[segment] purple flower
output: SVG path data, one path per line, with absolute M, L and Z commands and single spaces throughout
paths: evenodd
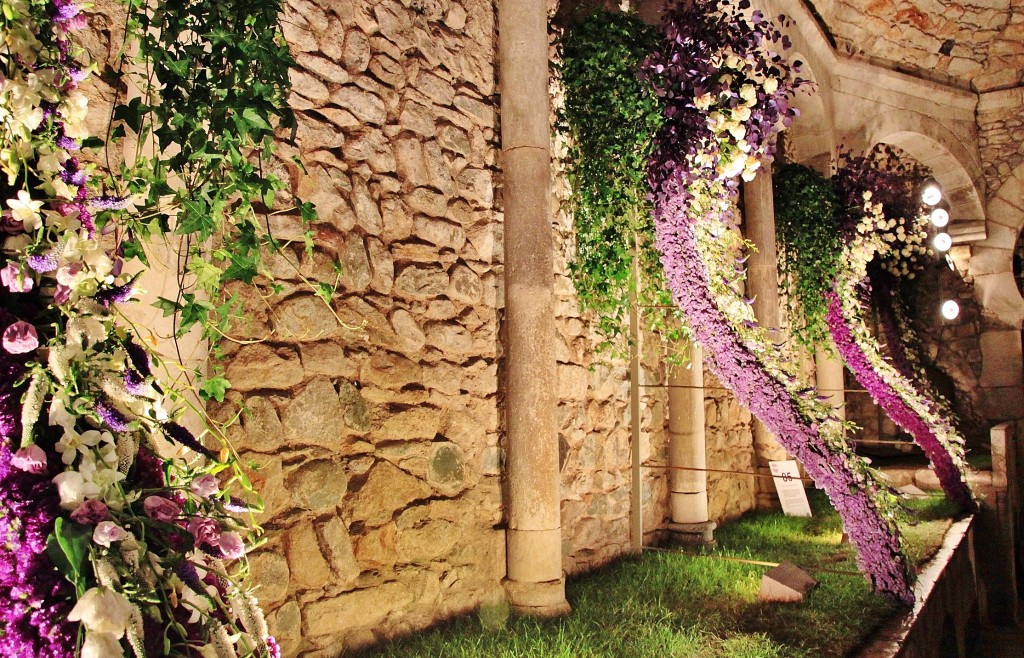
M 194 565 L 186 561 L 182 561 L 175 569 L 175 573 L 178 575 L 182 582 L 190 588 L 194 592 L 201 595 L 206 596 L 207 592 L 202 582 Z
M 2 338 L 2 346 L 9 354 L 25 354 L 34 351 L 39 345 L 39 340 L 37 332 L 34 326 L 29 323 L 22 321 L 18 321 L 8 326 L 3 333 Z
M 131 197 L 100 196 L 90 200 L 89 205 L 93 208 L 99 210 L 121 210 L 127 208 L 131 203 Z
M 180 515 L 181 509 L 175 502 L 160 496 L 152 495 L 145 498 L 143 502 L 143 506 L 146 516 L 157 521 L 168 523 L 174 520 Z
M 245 555 L 245 548 L 244 543 L 240 535 L 234 531 L 230 531 L 222 534 L 216 544 L 225 559 L 238 559 Z
M 134 289 L 135 282 L 141 273 L 131 277 L 129 281 L 119 286 L 114 286 L 100 290 L 94 295 L 94 299 L 105 307 L 109 307 L 112 303 L 123 303 L 131 299 Z
M 187 528 L 194 538 L 197 547 L 207 544 L 211 546 L 217 546 L 221 533 L 221 529 L 219 524 L 216 520 L 205 517 L 196 517 L 189 521 Z
M 22 272 L 15 262 L 11 261 L 2 269 L 0 269 L 0 282 L 5 286 L 13 293 L 20 293 L 29 292 L 33 286 L 33 279 Z
M 152 374 L 149 355 L 145 349 L 133 340 L 129 339 L 124 345 L 127 354 L 133 368 L 144 377 L 148 378 Z
M 34 444 L 20 449 L 11 457 L 11 465 L 25 472 L 36 474 L 40 474 L 46 472 L 47 462 L 47 457 L 45 452 L 37 445 Z
M 94 404 L 94 410 L 100 420 L 108 426 L 112 430 L 116 432 L 121 432 L 126 431 L 131 428 L 131 423 L 127 417 L 119 410 L 110 403 L 103 400 L 97 400 Z
M 35 254 L 28 256 L 27 261 L 30 267 L 37 272 L 42 273 L 47 273 L 56 270 L 58 266 L 58 256 L 56 250 L 51 250 L 43 254 Z
M 281 650 L 279 645 L 276 640 L 273 636 L 269 636 L 264 640 L 267 646 L 268 654 L 268 658 L 281 658 Z
M 96 544 L 109 548 L 112 542 L 121 541 L 127 538 L 128 534 L 122 527 L 111 521 L 101 521 L 96 526 L 93 533 L 93 540 Z
M 167 436 L 174 441 L 191 449 L 196 452 L 202 454 L 212 461 L 216 459 L 214 454 L 197 440 L 188 429 L 174 422 L 168 422 L 163 427 L 164 431 Z
M 70 515 L 73 521 L 83 525 L 91 525 L 99 523 L 109 518 L 109 511 L 106 505 L 102 501 L 95 499 L 88 499 L 76 508 Z
M 215 476 L 211 474 L 204 474 L 192 480 L 190 486 L 190 490 L 197 495 L 203 498 L 207 498 L 219 492 L 220 489 L 219 482 Z

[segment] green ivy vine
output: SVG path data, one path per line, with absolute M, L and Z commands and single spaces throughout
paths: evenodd
M 231 281 L 251 284 L 262 271 L 261 255 L 282 248 L 270 230 L 269 216 L 285 183 L 269 170 L 276 139 L 294 134 L 295 120 L 288 106 L 288 68 L 294 64 L 280 28 L 281 0 L 184 0 L 175 3 L 158 0 L 127 0 L 126 41 L 139 45 L 135 58 L 124 57 L 117 75 L 141 89 L 141 94 L 115 105 L 107 147 L 120 143 L 135 149 L 134 156 L 106 181 L 118 196 L 132 195 L 137 205 L 119 213 L 115 220 L 123 257 L 149 263 L 144 244 L 172 232 L 182 237 L 185 266 L 192 283 L 182 286 L 175 299 L 160 299 L 157 306 L 174 317 L 177 337 L 199 324 L 216 357 L 220 353 L 217 342 L 227 336 L 239 299 L 225 293 Z M 202 395 L 220 400 L 230 384 L 219 375 L 215 364 L 214 374 L 203 383 Z M 313 206 L 299 202 L 298 211 L 307 223 L 315 217 Z M 306 249 L 312 249 L 312 238 L 306 237 Z
M 831 290 L 838 268 L 842 245 L 836 214 L 839 210 L 839 198 L 833 184 L 818 172 L 804 165 L 787 163 L 777 168 L 773 175 L 775 215 L 779 272 L 781 284 L 786 293 L 786 307 L 794 336 L 798 343 L 811 349 L 831 344 L 826 318 L 828 308 L 827 293 Z
M 567 27 L 559 40 L 557 73 L 564 90 L 564 104 L 558 113 L 557 129 L 567 144 L 566 173 L 573 190 L 568 209 L 573 212 L 576 246 L 569 268 L 582 308 L 594 311 L 598 318 L 597 330 L 605 339 L 603 346 L 620 352 L 625 344 L 623 333 L 634 294 L 644 313 L 645 325 L 670 340 L 681 336 L 681 318 L 668 293 L 660 261 L 653 242 L 654 235 L 647 172 L 655 135 L 662 125 L 661 104 L 650 84 L 637 78 L 637 71 L 645 58 L 659 46 L 660 34 L 631 13 L 597 11 Z

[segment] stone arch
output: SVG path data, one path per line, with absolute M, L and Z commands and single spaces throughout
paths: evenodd
M 800 111 L 800 115 L 785 133 L 787 151 L 786 156 L 791 161 L 807 165 L 826 175 L 830 174 L 831 164 L 834 159 L 836 147 L 835 133 L 831 120 L 831 91 L 815 73 L 815 67 L 801 51 L 794 51 L 788 55 L 790 61 L 801 61 L 800 77 L 810 81 L 812 85 L 798 91 L 791 104 Z
M 1024 225 L 1024 165 L 1018 165 L 986 205 L 986 238 L 971 245 L 971 254 L 967 264 L 967 272 L 973 279 L 975 300 L 982 309 L 982 330 L 980 340 L 982 360 L 981 386 L 986 406 L 985 415 L 994 420 L 1006 420 L 1024 417 L 1024 369 L 1022 365 L 1021 329 L 1024 324 L 1024 303 L 1013 275 L 1013 252 Z
M 891 144 L 905 151 L 932 170 L 937 181 L 942 187 L 950 208 L 950 213 L 952 221 L 975 221 L 985 219 L 983 203 L 985 185 L 981 165 L 974 151 L 950 129 L 934 119 L 909 110 L 899 110 L 884 113 L 872 118 L 864 128 L 865 145 L 868 149 L 879 143 Z

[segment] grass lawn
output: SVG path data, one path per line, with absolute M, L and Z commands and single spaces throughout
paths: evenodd
M 575 612 L 563 619 L 543 620 L 509 615 L 502 608 L 485 608 L 476 616 L 456 619 L 423 634 L 398 640 L 360 655 L 394 658 L 663 658 L 667 657 L 732 658 L 822 658 L 846 656 L 898 607 L 870 591 L 863 576 L 837 572 L 856 572 L 853 546 L 843 542 L 839 518 L 821 492 L 809 491 L 814 518 L 785 517 L 779 512 L 754 512 L 718 530 L 719 548 L 703 552 L 647 551 L 642 556 L 627 558 L 567 582 L 567 596 Z M 773 562 L 788 560 L 811 572 L 820 583 L 801 604 L 766 604 L 757 601 L 761 577 L 768 567 L 723 560 L 717 555 Z M 917 517 L 903 525 L 910 555 L 919 562 L 933 555 L 950 524 L 953 507 L 940 498 L 927 498 L 909 502 Z

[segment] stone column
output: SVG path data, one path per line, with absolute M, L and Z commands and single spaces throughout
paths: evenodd
M 553 296 L 554 277 L 550 179 L 551 169 L 548 85 L 548 38 L 545 0 L 502 0 L 498 1 L 501 134 L 504 189 L 505 318 L 507 337 L 505 348 L 506 461 L 507 563 L 506 591 L 513 609 L 530 614 L 553 616 L 568 613 L 561 559 L 561 544 L 558 441 L 555 415 L 556 397 Z
M 838 418 L 845 419 L 845 388 L 844 365 L 841 359 L 837 355 L 818 348 L 815 352 L 815 365 L 816 383 L 819 393 L 828 396 Z
M 751 254 L 748 263 L 747 296 L 754 298 L 753 308 L 759 324 L 767 329 L 773 340 L 779 340 L 780 308 L 772 180 L 770 166 L 764 164 L 753 181 L 744 183 L 743 192 L 746 237 L 756 245 L 758 251 Z M 771 475 L 767 462 L 787 458 L 786 454 L 775 438 L 760 421 L 755 419 L 753 431 L 756 468 L 760 474 Z M 757 507 L 778 507 L 778 500 L 772 480 L 768 477 L 758 477 L 757 482 Z
M 669 374 L 668 409 L 669 455 L 669 487 L 671 518 L 669 528 L 674 543 L 714 545 L 713 533 L 716 524 L 708 519 L 707 471 L 686 469 L 707 469 L 706 453 L 703 367 L 702 350 L 697 344 L 690 348 L 690 367 L 673 367 Z

